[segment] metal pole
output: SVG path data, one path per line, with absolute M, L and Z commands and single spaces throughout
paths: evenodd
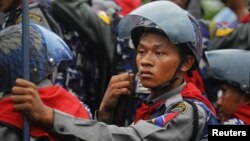
M 29 24 L 28 7 L 29 9 L 27 0 L 22 0 L 22 42 L 23 60 L 23 76 L 25 80 L 29 80 L 30 79 L 29 72 Z M 27 117 L 24 114 L 23 116 L 23 141 L 30 141 L 29 124 Z

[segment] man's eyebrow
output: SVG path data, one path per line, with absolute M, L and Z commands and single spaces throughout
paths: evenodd
M 152 45 L 155 47 L 160 48 L 164 47 L 164 44 L 162 43 L 156 43 Z M 146 45 L 141 42 L 139 42 L 138 47 L 145 47 Z

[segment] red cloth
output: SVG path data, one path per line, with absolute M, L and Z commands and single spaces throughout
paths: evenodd
M 115 1 L 121 8 L 120 14 L 124 16 L 131 12 L 131 11 L 135 9 L 141 5 L 141 0 L 115 0 Z
M 208 99 L 203 96 L 199 90 L 193 83 L 190 82 L 185 85 L 186 86 L 182 89 L 181 93 L 183 98 L 186 98 L 195 99 L 202 102 L 207 105 L 210 110 L 211 110 L 215 117 L 216 112 L 215 111 L 215 110 L 211 104 L 208 100 Z M 150 106 L 147 105 L 143 103 L 136 111 L 135 117 L 134 120 L 135 124 L 138 120 L 142 119 L 143 120 L 148 120 L 149 117 L 155 112 L 156 108 L 158 108 L 161 104 L 165 102 L 165 100 L 161 101 L 160 101 Z
M 39 88 L 38 91 L 43 102 L 48 106 L 54 108 L 79 118 L 85 119 L 89 119 L 90 118 L 88 113 L 86 109 L 83 108 L 83 106 L 78 99 L 61 87 L 57 86 L 49 86 L 51 87 Z M 21 113 L 19 112 L 14 111 L 12 101 L 10 97 L 0 100 L 1 109 L 0 107 L 0 122 L 6 123 L 18 128 L 21 129 L 23 128 L 23 117 Z M 30 132 L 31 136 L 36 137 L 48 137 L 50 141 L 57 141 L 57 139 L 50 135 L 45 129 L 35 125 L 31 125 L 30 130 Z
M 242 23 L 249 23 L 250 21 L 250 14 L 247 14 L 249 15 L 242 17 L 244 18 L 241 18 L 239 22 Z
M 140 107 L 136 110 L 135 118 L 134 119 L 134 123 L 135 123 L 140 120 L 142 119 L 143 120 L 148 120 L 149 118 L 161 104 L 162 104 L 166 101 L 160 101 L 156 103 L 155 102 L 152 106 L 151 104 L 150 106 L 144 103 L 142 103 Z
M 202 102 L 207 105 L 210 110 L 211 110 L 215 117 L 216 113 L 216 112 L 214 108 L 208 99 L 202 95 L 198 88 L 192 83 L 190 82 L 189 81 L 183 89 L 181 93 L 182 93 L 183 98 L 186 98 L 195 99 Z
M 233 115 L 238 118 L 245 122 L 247 125 L 250 125 L 250 105 L 245 105 L 240 107 L 239 107 L 235 113 Z
M 201 92 L 203 95 L 205 93 L 205 89 L 203 80 L 198 70 L 193 70 L 192 72 L 192 76 L 190 77 L 186 75 L 185 74 L 184 78 L 186 81 L 187 82 L 192 82 Z

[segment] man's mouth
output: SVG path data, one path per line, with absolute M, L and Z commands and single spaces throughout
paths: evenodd
M 153 77 L 153 73 L 149 71 L 140 71 L 140 77 L 143 78 L 152 78 Z

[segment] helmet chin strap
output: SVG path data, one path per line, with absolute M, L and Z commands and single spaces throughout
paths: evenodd
M 181 67 L 184 62 L 184 58 L 182 54 L 181 58 L 180 63 L 179 63 L 177 68 L 171 80 L 169 81 L 167 81 L 160 85 L 156 87 L 150 89 L 156 91 L 157 91 L 169 88 L 172 84 L 172 83 L 178 79 L 177 76 L 176 76 L 179 71 Z

